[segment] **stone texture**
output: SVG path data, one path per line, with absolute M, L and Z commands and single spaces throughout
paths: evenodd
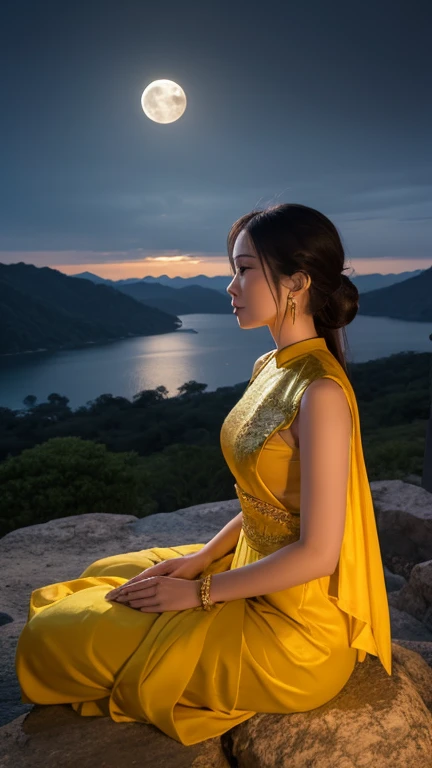
M 364 663 L 358 664 L 344 689 L 328 703 L 314 710 L 286 715 L 258 714 L 223 735 L 192 746 L 181 745 L 152 726 L 138 723 L 114 723 L 108 718 L 82 718 L 66 705 L 35 706 L 29 715 L 23 715 L 0 729 L 0 766 L 15 768 L 56 768 L 60 762 L 64 768 L 92 768 L 97 765 L 103 768 L 153 767 L 155 763 L 167 768 L 223 768 L 230 766 L 245 768 L 359 768 L 365 766 L 384 768 L 430 768 L 432 755 L 432 669 L 418 654 L 393 643 L 393 673 L 390 679 L 376 657 L 368 657 Z
M 380 535 L 380 542 L 384 564 L 392 571 L 407 578 L 413 566 L 418 563 L 432 559 L 432 494 L 425 489 L 399 480 L 375 481 L 370 484 L 378 527 Z
M 416 654 L 393 643 L 393 673 L 390 678 L 375 657 L 368 656 L 365 662 L 358 664 L 344 689 L 331 701 L 312 711 L 287 715 L 258 714 L 229 732 L 230 750 L 238 768 L 348 768 L 363 768 L 367 766 L 383 768 L 428 768 L 432 765 L 432 728 L 431 705 L 432 669 Z
M 404 611 L 423 623 L 428 631 L 432 632 L 432 559 L 423 563 L 419 563 L 412 569 L 408 583 L 403 586 L 399 591 L 392 593 L 391 604 L 400 610 Z
M 220 739 L 210 739 L 197 745 L 185 746 L 170 738 L 151 725 L 136 723 L 116 723 L 105 717 L 82 717 L 65 705 L 54 705 L 47 707 L 35 706 L 30 715 L 22 715 L 12 722 L 0 728 L 0 768 L 56 768 L 60 765 L 64 768 L 142 768 L 158 766 L 162 768 L 226 768 L 230 765 L 224 755 Z

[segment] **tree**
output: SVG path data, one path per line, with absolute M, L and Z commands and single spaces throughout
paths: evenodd
M 47 397 L 47 401 L 52 405 L 56 407 L 62 408 L 66 408 L 69 402 L 69 398 L 68 398 L 57 393 L 52 393 Z
M 72 515 L 98 512 L 136 514 L 139 507 L 139 492 L 142 483 L 146 481 L 146 473 L 140 468 L 140 458 L 136 452 L 110 453 L 105 445 L 75 437 L 66 437 L 51 439 L 30 449 L 26 449 L 18 456 L 9 458 L 0 465 L 0 536 L 20 527 Z
M 177 388 L 179 395 L 189 395 L 200 394 L 205 391 L 208 385 L 204 383 L 200 383 L 193 380 L 189 380 L 189 381 L 184 383 L 184 384 Z
M 16 422 L 16 412 L 6 407 L 0 406 L 0 428 L 6 429 L 14 427 Z
M 168 397 L 168 391 L 165 386 L 161 385 L 153 389 L 143 390 L 133 395 L 133 402 L 134 406 L 141 407 L 148 405 L 153 405 L 161 402 Z
M 30 408 L 34 406 L 37 400 L 37 397 L 33 395 L 28 395 L 23 399 L 23 403 L 26 407 Z

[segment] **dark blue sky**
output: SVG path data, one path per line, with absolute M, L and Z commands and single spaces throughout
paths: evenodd
M 229 274 L 225 241 L 232 221 L 253 208 L 279 202 L 297 202 L 317 208 L 331 218 L 342 235 L 348 262 L 357 273 L 425 268 L 432 264 L 432 59 L 430 54 L 431 4 L 426 2 L 358 2 L 311 0 L 302 2 L 161 2 L 151 5 L 143 0 L 48 0 L 10 0 L 2 2 L 1 79 L 2 102 L 0 262 L 23 262 L 56 267 L 70 273 L 88 269 L 110 278 L 151 275 Z M 172 79 L 184 89 L 189 105 L 178 122 L 160 125 L 145 117 L 140 101 L 143 90 L 153 79 Z

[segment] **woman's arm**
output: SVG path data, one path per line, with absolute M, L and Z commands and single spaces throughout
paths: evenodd
M 242 567 L 212 575 L 210 598 L 216 602 L 263 595 L 303 584 L 320 577 L 334 573 L 339 559 L 345 523 L 352 420 L 350 407 L 342 387 L 333 380 L 321 378 L 309 385 L 302 398 L 299 410 L 299 445 L 301 466 L 300 539 L 255 562 Z
M 197 554 L 202 555 L 209 563 L 225 555 L 235 547 L 237 543 L 242 525 L 242 512 L 241 512 L 226 524 Z
M 314 551 L 309 549 L 304 545 L 299 540 L 280 549 L 256 562 L 237 568 L 213 575 L 210 590 L 210 599 L 215 602 L 234 600 L 240 598 L 253 597 L 283 590 L 299 585 L 331 573 L 331 569 Z

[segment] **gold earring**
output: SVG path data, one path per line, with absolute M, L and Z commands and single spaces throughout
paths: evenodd
M 291 294 L 291 292 L 290 291 L 287 297 L 287 305 L 289 301 L 290 303 L 291 301 L 290 307 L 292 322 L 293 326 L 295 322 L 296 307 L 296 303 L 294 298 Z

